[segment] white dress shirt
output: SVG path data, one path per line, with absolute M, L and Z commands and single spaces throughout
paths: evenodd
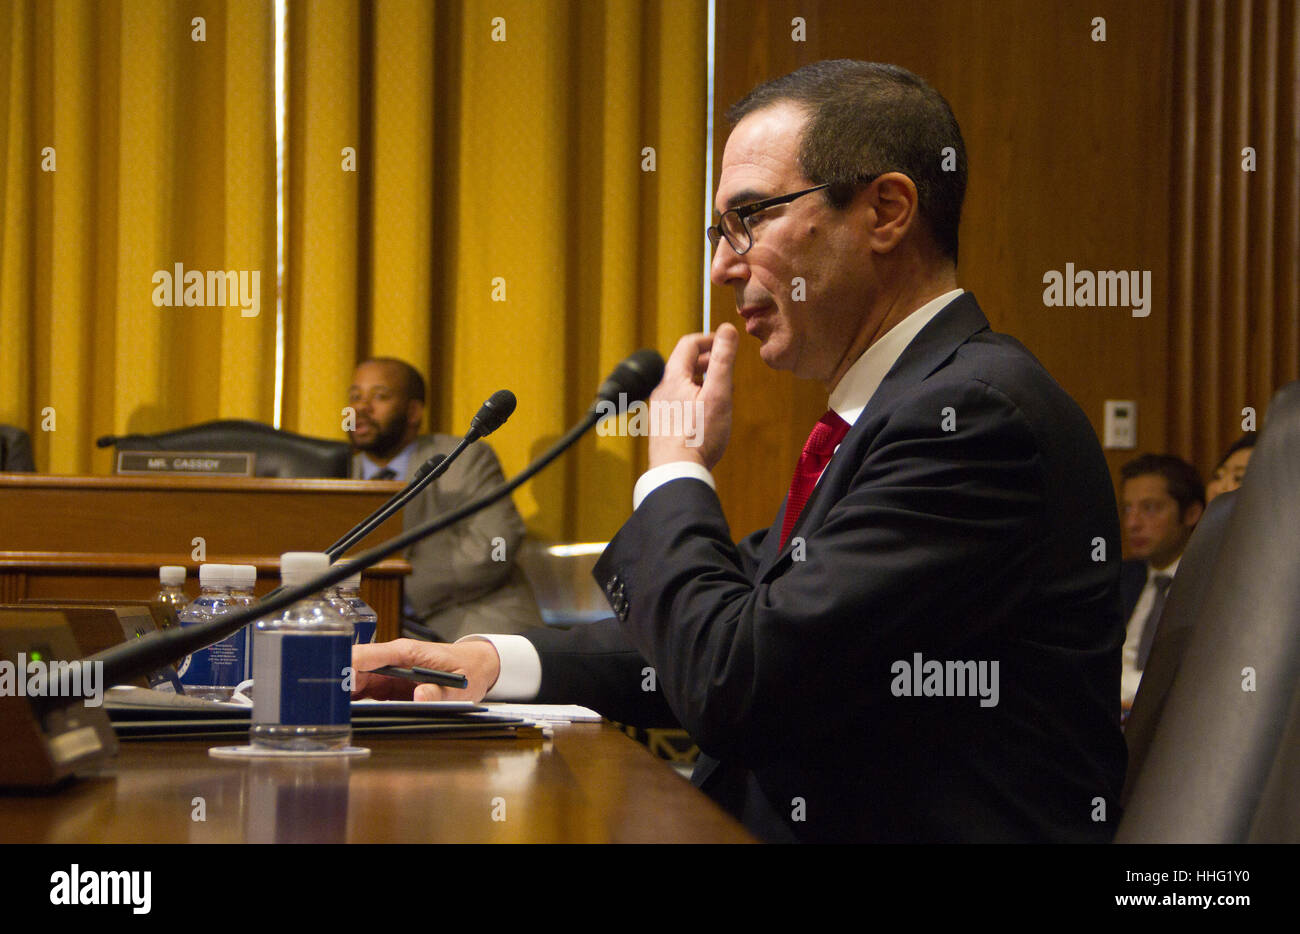
M 829 407 L 852 428 L 885 377 L 914 338 L 943 308 L 962 294 L 963 289 L 956 289 L 937 297 L 910 314 L 869 347 L 852 365 L 830 394 Z M 487 696 L 487 700 L 527 702 L 535 698 L 541 686 L 541 663 L 537 651 L 527 638 L 517 635 L 475 635 L 466 636 L 457 641 L 476 640 L 490 641 L 496 648 L 501 660 L 500 677 Z M 696 479 L 716 490 L 714 478 L 706 468 L 692 461 L 680 461 L 660 465 L 645 472 L 638 480 L 634 489 L 633 505 L 634 511 L 653 492 L 666 483 L 683 478 Z
M 367 453 L 362 452 L 360 460 L 362 479 L 374 479 L 376 474 L 385 469 L 391 469 L 394 473 L 396 480 L 405 480 L 408 467 L 416 446 L 413 440 L 385 465 L 378 465 L 370 459 Z

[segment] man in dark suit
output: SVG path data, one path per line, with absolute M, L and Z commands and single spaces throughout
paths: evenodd
M 1095 434 L 1080 410 L 1021 345 L 990 330 L 973 297 L 956 286 L 957 229 L 965 180 L 963 140 L 946 102 L 918 78 L 892 66 L 826 61 L 760 87 L 735 108 L 718 187 L 712 280 L 735 289 L 737 307 L 766 364 L 824 384 L 831 404 L 806 444 L 784 507 L 771 527 L 733 545 L 710 475 L 728 442 L 737 333 L 731 325 L 680 340 L 650 403 L 698 405 L 695 436 L 650 438 L 650 468 L 637 484 L 634 512 L 595 568 L 619 620 L 571 631 L 422 648 L 400 643 L 358 648 L 353 663 L 361 671 L 385 664 L 435 664 L 467 672 L 471 694 L 583 703 L 630 723 L 670 716 L 691 732 L 704 754 L 693 779 L 765 840 L 1104 841 L 1112 836 L 1126 755 L 1118 726 L 1118 528 L 1113 492 Z M 359 688 L 378 693 L 392 690 L 391 679 L 360 676 Z M 445 696 L 421 686 L 419 697 Z
M 1174 455 L 1143 454 L 1121 466 L 1122 525 L 1126 557 L 1121 570 L 1121 607 L 1127 630 L 1122 657 L 1121 704 L 1125 712 L 1132 706 L 1159 623 L 1165 601 L 1183 552 L 1206 506 L 1205 488 L 1194 466 Z
M 536 602 L 516 558 L 527 529 L 508 497 L 459 524 L 414 544 L 404 555 L 413 567 L 404 589 L 404 629 L 422 638 L 454 640 L 473 632 L 521 633 L 543 625 Z M 424 412 L 424 380 L 411 365 L 391 357 L 364 361 L 355 369 L 348 396 L 355 418 L 349 434 L 355 449 L 351 474 L 354 478 L 410 481 L 420 466 L 435 454 L 449 455 L 461 439 L 445 434 L 418 435 Z M 409 529 L 470 502 L 505 481 L 497 457 L 485 441 L 470 445 L 438 480 L 403 508 L 403 526 Z

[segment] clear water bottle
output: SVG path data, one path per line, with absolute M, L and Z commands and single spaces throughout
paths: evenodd
M 241 610 L 257 602 L 254 592 L 257 578 L 257 573 L 255 565 L 232 565 L 233 579 L 231 591 L 231 600 L 236 610 Z M 253 641 L 250 628 L 246 632 L 246 648 L 244 668 L 244 678 L 253 678 Z
M 340 749 L 349 745 L 351 739 L 349 678 L 353 624 L 317 593 L 276 614 L 255 622 L 254 702 L 250 740 L 253 745 L 296 751 Z M 285 587 L 298 587 L 329 569 L 329 556 L 323 553 L 291 552 L 281 556 L 281 578 Z
M 187 695 L 215 701 L 228 701 L 237 685 L 244 679 L 247 630 L 242 629 L 218 643 L 197 651 L 183 660 L 177 672 Z M 200 595 L 179 614 L 178 621 L 182 627 L 200 624 L 235 611 L 230 592 L 233 581 L 232 565 L 210 563 L 200 566 Z
M 374 642 L 378 619 L 376 611 L 359 596 L 361 574 L 359 572 L 343 580 L 334 590 L 331 602 L 344 614 L 350 616 L 355 628 L 353 644 L 366 644 Z
M 185 608 L 189 601 L 183 589 L 187 574 L 185 566 L 161 566 L 159 572 L 160 588 L 151 601 L 172 607 L 173 611 L 178 614 Z
M 254 593 L 257 577 L 256 567 L 252 565 L 232 565 L 233 579 L 231 590 L 232 601 L 240 608 L 246 607 L 256 602 Z

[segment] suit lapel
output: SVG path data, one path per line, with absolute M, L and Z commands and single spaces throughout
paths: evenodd
M 860 465 L 871 440 L 892 411 L 926 378 L 945 363 L 960 346 L 989 325 L 972 294 L 965 292 L 941 310 L 917 335 L 898 358 L 837 450 L 792 529 L 790 540 L 784 547 L 778 547 L 785 510 L 784 505 L 765 541 L 764 556 L 756 580 L 760 581 L 781 564 L 783 559 L 792 549 L 794 539 L 821 525 L 830 509 L 840 497 Z

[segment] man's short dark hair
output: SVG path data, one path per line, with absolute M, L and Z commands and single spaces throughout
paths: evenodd
M 1232 444 L 1215 467 L 1216 471 L 1223 466 L 1231 456 L 1240 450 L 1254 447 L 1256 442 L 1256 433 L 1252 432 L 1248 432 Z
M 395 366 L 403 372 L 406 385 L 405 389 L 407 401 L 414 400 L 425 402 L 426 391 L 423 377 L 412 365 L 400 359 L 389 357 L 376 357 L 361 361 L 358 366 L 371 363 L 383 364 Z
M 1205 506 L 1205 487 L 1195 467 L 1177 456 L 1146 453 L 1126 463 L 1121 468 L 1121 476 L 1124 481 L 1145 475 L 1159 475 L 1165 478 L 1169 494 L 1179 505 L 1180 515 L 1195 502 Z
M 959 126 L 947 101 L 921 78 L 899 66 L 842 59 L 813 63 L 759 86 L 730 108 L 726 116 L 733 125 L 751 113 L 779 103 L 792 102 L 807 111 L 810 117 L 800 144 L 799 163 L 804 175 L 817 184 L 830 183 L 826 198 L 834 208 L 845 207 L 865 178 L 893 171 L 907 175 L 917 187 L 920 215 L 943 254 L 956 264 L 958 253 L 958 230 L 967 177 L 967 157 Z

